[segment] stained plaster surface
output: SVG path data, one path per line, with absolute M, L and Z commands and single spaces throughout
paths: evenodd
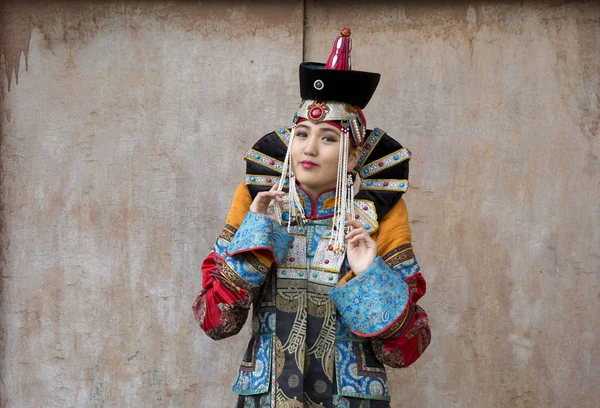
M 3 3 L 0 7 L 0 158 L 1 162 L 0 407 L 226 407 L 236 400 L 229 390 L 250 333 L 248 326 L 235 338 L 214 342 L 199 332 L 189 308 L 200 285 L 200 266 L 222 226 L 232 194 L 243 173 L 242 153 L 261 135 L 287 122 L 298 103 L 297 64 L 302 60 L 325 61 L 338 28 L 347 24 L 354 29 L 353 68 L 382 72 L 381 85 L 365 113 L 370 125 L 385 129 L 413 152 L 410 189 L 406 196 L 416 252 L 429 288 L 421 303 L 429 313 L 434 341 L 423 357 L 409 368 L 389 371 L 393 407 L 594 407 L 600 398 L 599 274 L 600 270 L 600 87 L 600 8 L 592 3 L 458 3 L 421 2 L 414 4 L 308 1 L 302 2 L 185 2 Z
M 379 88 L 365 112 L 369 124 L 382 127 L 412 151 L 410 189 L 406 195 L 415 252 L 429 287 L 421 303 L 429 313 L 433 336 L 431 348 L 411 367 L 390 372 L 395 407 L 597 407 L 600 400 L 600 165 L 600 7 L 596 4 L 530 3 L 424 3 L 408 5 L 383 4 L 370 8 L 355 3 L 341 9 L 331 1 L 310 2 L 307 12 L 309 28 L 305 39 L 306 59 L 312 61 L 326 58 L 330 50 L 319 46 L 342 21 L 353 26 L 353 69 L 382 72 Z
M 27 19 L 30 39 L 20 44 L 27 52 L 28 68 L 21 53 L 18 85 L 13 72 L 10 93 L 5 75 L 2 119 L 2 236 L 4 247 L 1 306 L 2 354 L 0 405 L 10 407 L 233 407 L 232 383 L 250 335 L 248 329 L 235 338 L 216 343 L 204 335 L 195 322 L 190 307 L 201 284 L 200 266 L 222 228 L 231 197 L 244 172 L 243 152 L 257 139 L 289 119 L 298 104 L 297 69 L 302 53 L 302 8 L 295 4 L 284 5 L 136 3 L 49 3 L 32 6 L 4 5 L 4 32 L 21 32 L 14 24 Z M 16 48 L 15 39 L 5 35 L 2 42 Z

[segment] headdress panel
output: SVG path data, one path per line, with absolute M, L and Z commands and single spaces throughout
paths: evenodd
M 408 187 L 410 151 L 380 128 L 366 130 L 367 137 L 363 147 L 363 153 L 355 170 L 360 179 L 360 189 L 356 194 L 354 198 L 373 201 L 379 220 L 398 202 Z M 269 133 L 262 137 L 245 155 L 246 165 L 246 171 L 245 182 L 253 199 L 259 192 L 270 190 L 274 184 L 280 180 L 282 166 L 287 150 L 291 129 L 286 127 Z

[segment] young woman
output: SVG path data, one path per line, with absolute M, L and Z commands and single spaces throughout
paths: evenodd
M 232 390 L 240 395 L 237 407 L 372 407 L 389 407 L 390 396 L 384 366 L 405 367 L 413 363 L 429 344 L 431 337 L 426 314 L 416 303 L 425 292 L 425 283 L 413 254 L 406 206 L 401 197 L 408 187 L 408 163 L 411 153 L 380 129 L 367 130 L 362 110 L 370 99 L 379 81 L 379 74 L 350 70 L 350 31 L 345 28 L 336 40 L 328 64 L 306 63 L 300 64 L 300 85 L 303 102 L 294 116 L 292 128 L 282 128 L 263 137 L 246 153 L 247 171 L 245 179 L 237 188 L 225 227 L 202 267 L 202 289 L 193 306 L 195 317 L 208 336 L 216 340 L 238 333 L 253 306 L 253 334 Z

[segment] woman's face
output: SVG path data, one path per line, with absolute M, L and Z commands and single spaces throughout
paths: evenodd
M 303 121 L 296 128 L 291 150 L 292 168 L 297 181 L 304 190 L 313 198 L 325 191 L 336 187 L 338 160 L 341 135 L 341 131 L 336 127 L 324 122 L 316 124 L 309 121 Z M 349 170 L 355 168 L 363 148 L 358 147 L 349 152 L 348 165 Z

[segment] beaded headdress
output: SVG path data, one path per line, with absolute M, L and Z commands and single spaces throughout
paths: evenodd
M 296 189 L 296 181 L 291 165 L 291 151 L 294 138 L 296 125 L 305 120 L 315 123 L 329 122 L 341 128 L 342 136 L 340 140 L 333 227 L 331 242 L 335 251 L 343 251 L 345 247 L 346 221 L 347 214 L 354 218 L 354 196 L 358 191 L 360 176 L 348 168 L 349 143 L 354 147 L 364 146 L 366 131 L 366 122 L 362 110 L 368 103 L 376 88 L 380 78 L 380 74 L 358 71 L 352 71 L 350 54 L 352 46 L 350 28 L 344 28 L 335 40 L 331 53 L 326 64 L 310 62 L 301 64 L 299 69 L 301 94 L 303 101 L 293 117 L 288 147 L 282 167 L 281 180 L 289 180 L 289 209 L 288 230 L 293 222 L 302 225 L 306 219 L 301 202 Z M 283 223 L 281 210 L 275 204 L 275 209 L 279 222 Z M 284 183 L 280 182 L 278 189 L 283 191 Z

